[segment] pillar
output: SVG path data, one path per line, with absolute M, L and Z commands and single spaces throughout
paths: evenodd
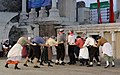
M 22 0 L 22 13 L 25 12 L 26 14 L 26 0 Z
M 56 0 L 52 0 L 52 8 L 55 8 L 56 10 Z
M 47 18 L 47 12 L 45 8 L 46 7 L 41 7 L 41 10 L 39 12 L 39 18 L 38 16 L 39 21 L 42 21 L 46 16 Z
M 27 18 L 26 6 L 26 0 L 22 0 L 22 12 L 20 14 L 20 23 L 23 24 L 26 22 L 28 17 Z
M 37 13 L 35 9 L 36 8 L 32 8 L 30 12 L 29 13 L 29 20 L 30 22 L 35 21 L 35 20 L 37 17 Z
M 49 11 L 50 15 L 49 13 L 48 21 L 61 21 L 60 14 L 59 16 L 59 11 L 56 7 L 56 0 L 52 0 L 52 7 Z
M 45 8 L 46 7 L 41 7 L 41 10 L 39 12 L 39 17 L 47 17 L 47 13 L 45 12 L 47 12 Z

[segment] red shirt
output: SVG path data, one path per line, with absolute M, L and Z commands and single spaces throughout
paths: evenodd
M 81 38 L 77 38 L 76 42 L 74 43 L 81 48 L 83 47 L 85 41 Z

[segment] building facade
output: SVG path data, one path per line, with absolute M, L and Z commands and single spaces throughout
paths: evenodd
M 89 35 L 100 35 L 104 37 L 112 44 L 114 52 L 114 57 L 118 59 L 120 59 L 120 54 L 119 56 L 120 50 L 119 43 L 120 43 L 119 39 L 120 35 L 120 23 L 114 23 L 108 24 L 110 23 L 102 24 L 85 24 L 79 25 L 78 21 L 77 23 L 76 20 L 76 0 L 52 0 L 52 6 L 50 10 L 49 11 L 49 15 L 47 15 L 47 11 L 46 11 L 45 7 L 41 7 L 41 10 L 39 10 L 39 16 L 37 16 L 37 11 L 36 13 L 35 8 L 32 8 L 30 12 L 28 14 L 26 11 L 26 0 L 22 0 L 22 12 L 20 14 L 20 18 L 19 22 L 14 23 L 14 24 L 9 21 L 18 14 L 14 14 L 11 19 L 9 16 L 9 20 L 3 24 L 3 20 L 2 22 L 0 22 L 1 33 L 3 30 L 3 28 L 6 32 L 6 34 L 3 34 L 0 38 L 1 39 L 0 41 L 1 43 L 3 39 L 13 39 L 12 37 L 16 37 L 14 35 L 10 38 L 9 35 L 13 33 L 13 30 L 11 29 L 17 28 L 18 30 L 21 29 L 21 31 L 20 33 L 26 34 L 31 37 L 40 36 L 48 36 L 55 35 L 60 28 L 62 28 L 64 29 L 67 34 L 69 30 L 73 30 L 77 33 L 76 34 L 86 37 Z M 84 12 L 86 11 L 80 13 L 84 13 L 83 19 L 82 20 L 86 22 L 86 20 L 88 17 Z M 84 9 L 87 11 L 88 11 L 88 9 Z M 4 29 L 7 27 L 9 29 Z M 58 2 L 58 6 L 57 8 L 57 4 Z M 81 10 L 80 8 L 79 12 Z M 78 16 L 81 17 L 81 15 Z M 119 8 L 118 10 L 120 10 Z M 29 14 L 29 18 L 28 16 Z M 17 31 L 16 29 L 15 31 Z M 81 19 L 80 20 L 81 22 Z

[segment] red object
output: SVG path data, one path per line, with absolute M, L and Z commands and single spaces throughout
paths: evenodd
M 102 21 L 100 10 L 100 2 L 101 1 L 97 0 L 98 6 L 98 10 L 97 8 L 98 14 L 98 23 L 100 23 L 101 25 Z
M 12 64 L 18 64 L 20 62 L 18 61 L 14 61 L 10 60 L 5 63 Z
M 22 52 L 22 56 L 23 58 L 27 57 L 27 51 L 25 46 L 23 46 Z
M 110 23 L 114 23 L 114 15 L 113 4 L 113 0 L 109 0 L 110 2 Z
M 85 41 L 81 38 L 77 38 L 76 42 L 74 43 L 78 46 L 80 47 L 78 48 L 82 48 L 83 46 Z

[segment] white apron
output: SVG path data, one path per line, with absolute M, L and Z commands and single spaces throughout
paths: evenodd
M 88 48 L 86 47 L 84 47 L 80 49 L 79 55 L 79 59 L 89 59 L 89 57 Z
M 9 58 L 6 60 L 19 61 L 20 61 L 22 57 L 22 50 L 23 48 L 20 44 L 16 43 L 10 50 L 8 53 L 7 57 Z

